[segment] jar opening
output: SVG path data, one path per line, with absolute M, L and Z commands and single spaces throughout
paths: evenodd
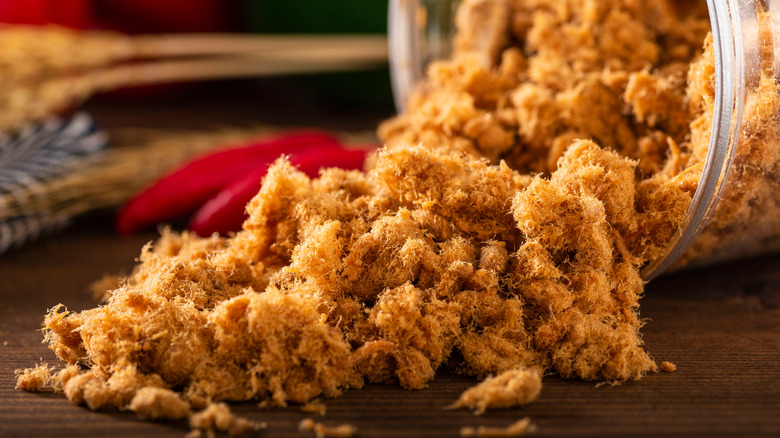
M 761 81 L 762 62 L 777 72 L 780 68 L 773 54 L 774 40 L 780 41 L 780 20 L 780 14 L 775 13 L 778 2 L 756 2 L 752 0 L 730 0 L 724 1 L 706 0 L 714 49 L 715 94 L 712 103 L 713 108 L 708 150 L 701 168 L 701 178 L 688 208 L 686 218 L 671 238 L 662 255 L 647 263 L 641 271 L 643 279 L 647 281 L 671 269 L 689 248 L 710 221 L 729 179 L 740 137 L 747 88 Z M 430 61 L 447 57 L 452 46 L 442 41 L 451 42 L 455 33 L 453 23 L 458 1 L 390 0 L 390 14 L 389 39 L 391 58 L 391 73 L 397 109 L 401 114 L 414 85 L 424 77 L 425 67 Z M 762 42 L 766 38 L 772 39 L 767 50 Z

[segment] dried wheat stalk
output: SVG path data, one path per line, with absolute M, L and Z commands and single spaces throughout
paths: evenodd
M 115 207 L 122 204 L 144 187 L 157 179 L 172 168 L 198 154 L 206 152 L 227 144 L 234 144 L 271 132 L 270 128 L 258 127 L 249 129 L 218 129 L 212 132 L 193 131 L 121 130 L 113 134 L 115 144 L 121 146 L 102 151 L 73 165 L 67 172 L 58 177 L 25 185 L 20 185 L 18 189 L 7 193 L 0 193 L 0 253 L 47 233 L 67 225 L 73 217 L 96 210 Z
M 362 69 L 386 62 L 387 51 L 384 37 L 367 35 L 347 36 L 273 36 L 217 34 L 136 36 L 132 37 L 110 32 L 78 32 L 56 27 L 35 28 L 0 26 L 0 77 L 5 78 L 0 85 L 0 132 L 13 132 L 25 124 L 59 112 L 78 104 L 96 93 L 136 85 L 284 74 Z

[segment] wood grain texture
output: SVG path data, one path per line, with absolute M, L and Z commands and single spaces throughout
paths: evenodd
M 761 436 L 780 436 L 780 313 L 776 301 L 780 256 L 770 256 L 755 260 L 663 277 L 649 285 L 640 311 L 649 320 L 643 330 L 648 347 L 657 361 L 668 360 L 678 365 L 677 372 L 652 374 L 642 380 L 614 387 L 547 376 L 540 399 L 525 408 L 496 411 L 477 417 L 465 411 L 443 411 L 461 392 L 475 382 L 471 379 L 451 376 L 445 368 L 427 390 L 407 391 L 392 385 L 374 385 L 344 393 L 342 397 L 326 401 L 328 415 L 320 420 L 331 426 L 346 422 L 357 426 L 362 437 L 456 436 L 461 426 L 503 426 L 528 415 L 538 427 L 537 436 Z M 56 358 L 41 342 L 40 324 L 46 309 L 60 302 L 77 311 L 93 306 L 88 290 L 89 284 L 104 274 L 129 270 L 138 251 L 154 234 L 122 238 L 115 237 L 107 223 L 93 220 L 54 239 L 0 257 L 0 436 L 183 436 L 188 430 L 183 422 L 139 422 L 132 413 L 103 410 L 96 412 L 69 403 L 62 395 L 26 393 L 15 389 L 14 370 L 43 360 L 57 364 Z M 262 411 L 253 403 L 235 404 L 236 413 L 270 425 L 257 436 L 312 436 L 296 430 L 300 420 L 309 416 L 296 407 Z

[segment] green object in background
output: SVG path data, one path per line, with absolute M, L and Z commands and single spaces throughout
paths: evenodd
M 386 33 L 387 27 L 387 12 L 388 4 L 386 0 L 244 0 L 247 14 L 242 18 L 250 31 L 272 33 Z
M 324 33 L 337 34 L 359 33 L 386 34 L 388 0 L 244 0 L 244 13 L 241 19 L 247 31 L 259 33 L 290 33 L 303 34 L 307 33 L 320 34 Z M 389 72 L 386 68 L 356 72 L 334 73 L 298 76 L 289 78 L 295 84 L 339 105 L 350 105 L 364 107 L 393 108 L 393 100 Z

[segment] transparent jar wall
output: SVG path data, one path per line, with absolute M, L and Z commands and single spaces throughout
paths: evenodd
M 454 15 L 460 0 L 390 0 L 388 15 L 388 34 L 391 57 L 391 78 L 396 107 L 400 112 L 404 107 L 406 98 L 412 91 L 414 85 L 424 77 L 426 66 L 435 60 L 448 58 L 452 50 L 452 40 L 455 32 Z
M 716 114 L 720 111 L 720 121 L 716 115 L 711 130 L 710 155 L 723 155 L 713 165 L 721 170 L 702 177 L 699 190 L 708 185 L 720 184 L 723 188 L 713 193 L 711 205 L 703 216 L 692 221 L 688 226 L 694 236 L 701 232 L 685 254 L 681 253 L 682 263 L 701 264 L 748 256 L 780 249 L 780 88 L 777 83 L 780 75 L 780 0 L 757 1 L 747 0 L 722 1 L 708 0 L 713 35 L 716 46 Z
M 780 73 L 780 0 L 753 1 L 749 0 L 707 0 L 715 51 L 715 92 L 712 103 L 712 119 L 710 141 L 699 184 L 688 211 L 686 220 L 669 243 L 663 256 L 649 263 L 641 273 L 648 280 L 675 267 L 701 265 L 780 249 L 780 89 L 777 84 Z M 394 94 L 398 111 L 402 112 L 415 83 L 423 79 L 426 66 L 433 60 L 449 58 L 452 47 L 450 43 L 455 32 L 453 21 L 459 0 L 391 0 L 389 14 L 390 55 Z

